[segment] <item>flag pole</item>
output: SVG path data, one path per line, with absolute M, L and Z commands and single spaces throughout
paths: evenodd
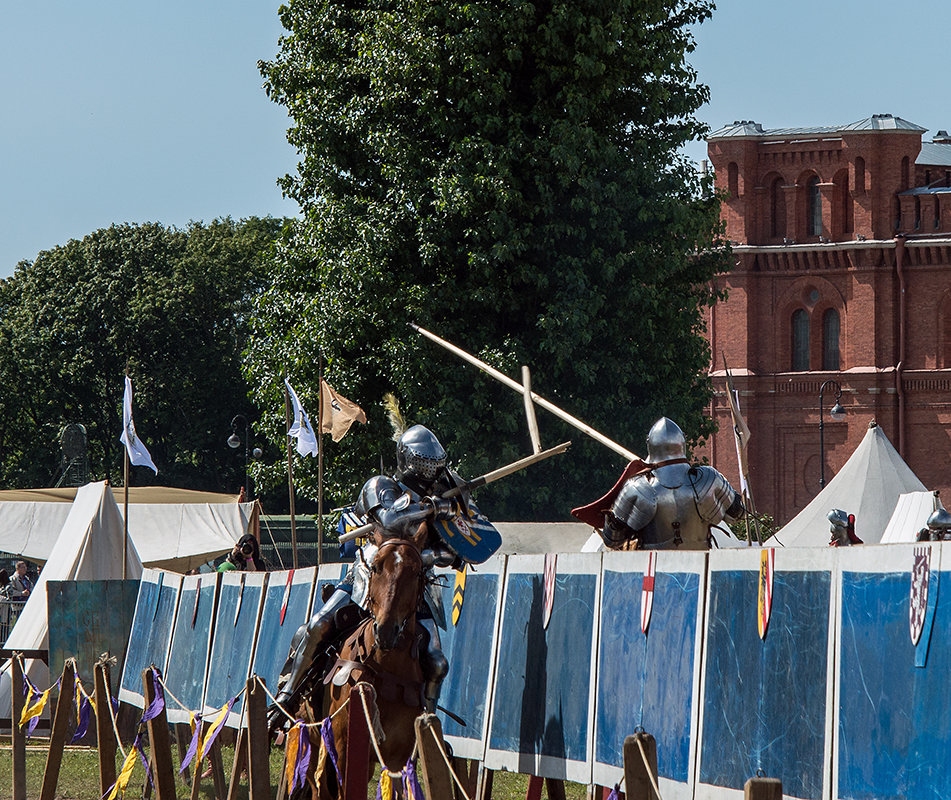
M 748 444 L 748 430 L 739 415 L 738 396 L 734 386 L 732 376 L 725 358 L 725 353 L 721 352 L 721 356 L 723 360 L 727 387 L 728 401 L 734 432 L 738 462 L 738 468 L 742 484 L 743 494 L 749 505 L 746 521 L 747 537 L 747 546 L 752 546 L 752 538 L 750 534 L 750 519 L 752 516 L 752 524 L 759 546 L 763 545 L 762 533 L 756 514 L 750 482 L 748 461 L 746 455 L 746 448 Z
M 318 447 L 318 515 L 317 519 L 318 533 L 318 541 L 317 562 L 318 568 L 322 563 L 323 529 L 323 399 L 323 376 L 322 372 L 323 362 L 322 355 L 318 355 L 318 384 L 319 390 L 318 413 L 318 424 L 316 432 Z
M 123 580 L 127 579 L 127 556 L 129 544 L 129 483 L 130 465 L 128 452 L 127 448 L 123 447 L 124 457 L 124 527 L 122 565 L 122 576 Z
M 292 436 L 286 436 L 287 456 L 289 503 L 292 547 L 292 566 L 295 570 L 298 565 L 296 526 L 294 498 L 295 497 L 293 475 L 293 454 L 291 444 Z M 289 391 L 284 383 L 286 431 L 291 429 L 291 403 Z M 283 376 L 286 382 L 286 370 Z

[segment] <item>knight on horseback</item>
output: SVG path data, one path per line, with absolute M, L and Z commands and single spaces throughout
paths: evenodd
M 454 519 L 470 501 L 464 490 L 458 498 L 447 500 L 440 496 L 450 489 L 465 486 L 465 482 L 447 466 L 447 454 L 435 435 L 422 425 L 414 425 L 400 434 L 397 440 L 397 468 L 395 476 L 377 475 L 369 479 L 362 488 L 354 510 L 388 537 L 409 539 L 425 519 L 428 532 L 422 551 L 423 564 L 427 574 L 423 596 L 416 615 L 416 623 L 425 630 L 425 644 L 419 649 L 419 659 L 423 674 L 422 705 L 428 711 L 435 710 L 442 682 L 448 671 L 448 662 L 441 649 L 438 627 L 445 627 L 445 617 L 438 591 L 431 578 L 433 567 L 462 567 L 464 561 L 437 533 L 437 521 Z M 295 633 L 276 701 L 292 714 L 289 704 L 315 657 L 336 640 L 341 631 L 337 621 L 354 611 L 367 608 L 370 576 L 379 547 L 370 541 L 358 549 L 344 579 L 313 617 Z M 274 730 L 284 717 L 275 703 L 268 711 L 269 726 Z

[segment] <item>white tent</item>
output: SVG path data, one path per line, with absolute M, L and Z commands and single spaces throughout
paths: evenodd
M 927 520 L 933 512 L 942 506 L 934 491 L 918 491 L 916 492 L 903 493 L 900 497 L 881 539 L 881 543 L 915 542 L 918 531 L 927 526 Z
M 234 496 L 159 487 L 132 487 L 129 500 L 129 533 L 145 566 L 184 572 L 231 550 L 235 541 L 247 532 L 252 520 L 254 503 L 238 503 Z M 76 489 L 0 491 L 0 549 L 41 563 L 47 560 L 71 510 L 71 505 L 78 494 Z M 113 488 L 110 493 L 123 514 L 122 488 Z
M 901 494 L 927 489 L 903 460 L 878 425 L 873 421 L 862 441 L 839 472 L 811 502 L 776 534 L 777 541 L 787 546 L 821 546 L 829 544 L 830 526 L 827 516 L 831 509 L 836 508 L 855 515 L 855 533 L 866 544 L 880 542 Z
M 52 581 L 122 579 L 124 528 L 122 516 L 106 482 L 88 484 L 77 491 L 69 513 L 40 573 L 38 580 L 27 600 L 5 644 L 8 649 L 28 650 L 45 649 L 48 645 L 47 582 Z M 49 679 L 49 670 L 41 661 L 27 661 L 27 671 L 35 685 L 42 691 Z M 128 578 L 140 578 L 142 571 L 142 563 L 134 545 L 131 541 L 127 553 L 126 574 Z M 0 708 L 9 716 L 10 703 L 9 684 L 9 668 L 7 664 L 0 680 Z

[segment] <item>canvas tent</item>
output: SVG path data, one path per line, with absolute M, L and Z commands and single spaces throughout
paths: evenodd
M 47 585 L 49 581 L 121 579 L 124 541 L 124 525 L 119 509 L 105 481 L 88 484 L 77 491 L 74 501 L 68 506 L 69 513 L 53 546 L 47 556 L 45 566 L 4 646 L 9 649 L 29 650 L 44 649 L 48 646 Z M 27 662 L 27 671 L 34 683 L 44 690 L 49 678 L 48 668 L 41 661 Z M 8 716 L 10 707 L 9 680 L 9 665 L 5 663 L 0 682 L 0 712 Z M 134 544 L 130 541 L 127 553 L 127 578 L 140 578 L 142 571 L 142 564 Z
M 926 526 L 928 519 L 937 508 L 943 508 L 936 492 L 926 491 L 903 493 L 900 497 L 881 539 L 881 543 L 915 542 L 919 531 Z
M 253 522 L 254 503 L 238 503 L 235 496 L 162 487 L 132 487 L 129 491 L 129 533 L 145 566 L 184 572 L 229 551 Z M 33 489 L 26 490 L 0 491 L 0 549 L 41 563 L 46 561 L 78 495 L 77 489 Z M 123 511 L 123 488 L 112 487 L 110 494 L 121 515 Z
M 903 460 L 878 425 L 873 421 L 862 441 L 839 472 L 807 506 L 775 535 L 778 542 L 786 546 L 821 546 L 829 544 L 830 526 L 827 516 L 831 509 L 836 508 L 856 516 L 855 533 L 865 544 L 879 543 L 902 493 L 926 491 L 926 488 Z

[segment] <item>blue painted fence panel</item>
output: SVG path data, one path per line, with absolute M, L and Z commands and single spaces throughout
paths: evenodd
M 219 573 L 206 573 L 201 575 L 184 577 L 164 681 L 173 696 L 167 706 L 167 717 L 171 723 L 186 722 L 190 719 L 189 711 L 201 711 L 205 684 L 219 577 Z
M 779 551 L 774 578 L 772 612 L 765 640 L 759 640 L 757 616 L 759 552 L 741 553 L 755 569 L 710 569 L 709 582 L 702 735 L 699 772 L 701 783 L 742 791 L 746 781 L 761 769 L 766 775 L 782 779 L 784 796 L 814 800 L 822 798 L 831 745 L 827 733 L 827 689 L 830 663 L 829 640 L 832 571 L 786 571 L 782 564 L 792 558 L 789 550 Z
M 699 676 L 699 628 L 705 572 L 704 554 L 658 553 L 654 582 L 653 610 L 647 636 L 641 630 L 641 593 L 648 557 L 646 553 L 614 553 L 604 556 L 595 725 L 595 780 L 602 785 L 614 785 L 623 776 L 623 741 L 639 727 L 656 737 L 659 777 L 683 786 L 662 787 L 663 796 L 690 796 L 698 709 L 694 698 Z
M 951 797 L 951 771 L 948 767 L 948 754 L 951 750 L 951 704 L 948 692 L 948 677 L 951 672 L 951 574 L 941 573 L 927 663 L 921 668 L 915 668 L 915 652 L 909 632 L 909 604 L 913 548 L 890 549 L 889 572 L 881 572 L 882 563 L 858 572 L 843 558 L 842 575 L 840 654 L 838 678 L 838 797 L 859 800 L 937 799 Z M 939 545 L 933 545 L 932 566 L 935 570 Z
M 268 577 L 261 620 L 252 668 L 252 673 L 262 678 L 271 694 L 276 693 L 281 668 L 286 661 L 292 639 L 297 630 L 309 618 L 312 590 L 316 574 L 316 567 L 295 570 L 289 592 L 283 622 L 281 612 L 287 584 L 287 572 L 270 572 Z
M 140 582 L 120 685 L 119 699 L 144 709 L 141 671 L 154 664 L 161 673 L 165 673 L 171 637 L 182 579 L 181 575 L 160 570 L 145 569 Z

